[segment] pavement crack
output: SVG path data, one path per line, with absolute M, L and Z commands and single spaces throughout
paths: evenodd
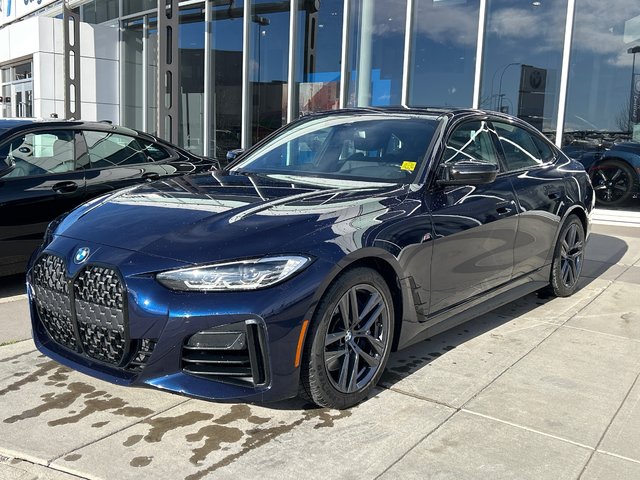
M 634 381 L 628 390 L 626 394 L 620 403 L 615 413 L 610 420 L 599 439 L 595 447 L 591 453 L 584 466 L 579 476 L 578 475 L 578 480 L 582 478 L 588 466 L 591 462 L 596 452 L 599 451 L 599 448 L 603 441 L 611 426 L 619 414 L 634 388 L 638 383 L 639 378 L 640 380 L 640 372 L 636 377 Z
M 387 472 L 397 464 L 400 462 L 419 445 L 431 435 L 437 431 L 455 415 L 462 409 L 457 409 L 454 411 L 439 424 L 428 432 L 423 436 L 412 446 L 389 465 L 381 472 L 372 479 L 377 480 L 383 476 Z

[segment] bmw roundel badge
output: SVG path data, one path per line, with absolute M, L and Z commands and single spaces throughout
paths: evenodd
M 78 249 L 75 255 L 74 259 L 74 263 L 77 264 L 81 264 L 86 261 L 90 254 L 90 249 L 87 247 L 83 247 Z

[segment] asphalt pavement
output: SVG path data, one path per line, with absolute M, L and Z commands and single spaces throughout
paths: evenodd
M 30 338 L 23 281 L 20 277 L 0 281 L 0 479 L 199 479 L 290 478 L 321 479 L 425 479 L 640 479 L 640 214 L 618 215 L 598 210 L 587 251 L 580 291 L 568 298 L 541 298 L 533 294 L 392 356 L 380 387 L 364 403 L 345 411 L 319 409 L 297 400 L 265 405 L 227 404 L 207 402 L 152 390 L 117 387 L 70 370 L 37 353 Z

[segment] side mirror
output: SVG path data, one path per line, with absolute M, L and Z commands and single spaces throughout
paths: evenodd
M 449 165 L 441 166 L 439 178 L 436 183 L 443 186 L 450 185 L 476 185 L 492 183 L 499 172 L 498 166 L 492 164 L 469 161 L 463 161 Z
M 7 157 L 0 157 L 0 177 L 2 177 L 13 169 L 15 165 L 15 163 L 11 158 Z
M 236 149 L 228 151 L 226 155 L 227 164 L 233 161 L 238 157 L 244 152 L 244 149 L 239 148 L 241 149 Z

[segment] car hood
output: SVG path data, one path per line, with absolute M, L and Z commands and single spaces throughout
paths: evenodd
M 72 212 L 58 225 L 55 234 L 86 242 L 110 246 L 195 264 L 287 251 L 304 253 L 304 245 L 296 245 L 295 241 L 325 227 L 351 219 L 359 215 L 387 208 L 406 193 L 406 187 L 389 184 L 278 175 L 236 175 L 223 172 L 215 172 L 199 175 L 191 175 L 155 182 L 116 192 L 87 203 Z

